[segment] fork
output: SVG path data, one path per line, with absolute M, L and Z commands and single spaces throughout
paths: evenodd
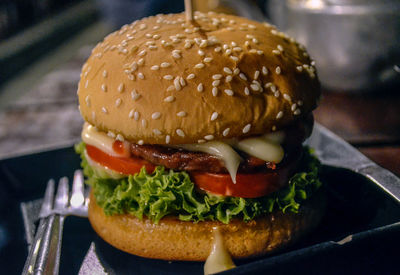
M 30 249 L 22 274 L 58 274 L 60 261 L 63 226 L 66 216 L 73 215 L 87 218 L 88 192 L 85 191 L 82 172 L 79 170 L 75 170 L 71 196 L 69 196 L 69 191 L 68 178 L 64 177 L 60 179 L 56 195 L 54 200 L 55 181 L 51 179 L 48 183 L 39 216 L 40 220 L 33 244 Z

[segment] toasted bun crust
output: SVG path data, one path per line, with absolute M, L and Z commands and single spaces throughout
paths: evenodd
M 119 134 L 129 141 L 150 144 L 176 144 L 201 142 L 205 140 L 247 136 L 265 133 L 281 128 L 296 119 L 308 114 L 315 106 L 320 93 L 320 88 L 314 67 L 304 48 L 292 39 L 269 25 L 234 16 L 222 14 L 204 14 L 196 12 L 194 23 L 187 23 L 183 14 L 160 15 L 136 21 L 111 34 L 96 46 L 83 68 L 78 90 L 80 109 L 84 119 L 101 130 Z
M 292 243 L 315 227 L 320 221 L 325 209 L 325 197 L 323 193 L 318 193 L 301 207 L 300 212 L 296 214 L 276 212 L 247 223 L 239 220 L 235 220 L 226 225 L 219 222 L 209 221 L 195 223 L 182 221 L 172 217 L 165 217 L 156 225 L 146 218 L 142 221 L 131 215 L 122 215 L 106 216 L 101 208 L 97 205 L 92 195 L 89 206 L 89 219 L 92 226 L 99 236 L 116 248 L 135 255 L 152 258 L 172 260 L 205 261 L 211 251 L 213 236 L 213 227 L 218 226 L 222 234 L 225 246 L 234 259 L 246 258 L 259 256 L 279 250 Z

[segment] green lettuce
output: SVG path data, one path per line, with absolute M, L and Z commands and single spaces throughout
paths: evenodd
M 177 215 L 180 220 L 197 222 L 207 220 L 217 220 L 226 224 L 233 218 L 240 218 L 247 222 L 258 216 L 277 210 L 284 212 L 293 212 L 297 213 L 302 202 L 308 199 L 321 185 L 318 175 L 321 164 L 308 147 L 304 147 L 304 152 L 298 172 L 289 180 L 288 186 L 276 192 L 264 197 L 247 199 L 243 198 L 219 196 L 206 193 L 197 192 L 193 183 L 188 173 L 168 170 L 160 166 L 150 173 L 143 167 L 139 173 L 118 179 L 108 178 L 96 173 L 95 168 L 90 166 L 84 154 L 85 144 L 81 142 L 75 146 L 76 152 L 81 155 L 83 172 L 87 179 L 86 183 L 92 186 L 97 204 L 104 209 L 105 215 L 111 215 L 128 213 L 142 219 L 144 215 L 156 223 L 166 215 Z

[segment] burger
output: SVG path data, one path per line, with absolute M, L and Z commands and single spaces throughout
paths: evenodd
M 82 142 L 75 147 L 82 159 L 83 170 L 91 189 L 89 212 L 90 223 L 99 236 L 116 248 L 143 257 L 171 260 L 205 261 L 210 254 L 215 238 L 214 231 L 218 228 L 226 251 L 235 259 L 261 256 L 286 247 L 315 228 L 324 213 L 324 198 L 319 177 L 320 163 L 308 148 L 301 144 L 310 135 L 313 124 L 312 110 L 316 107 L 321 90 L 313 62 L 302 45 L 267 23 L 260 23 L 232 15 L 196 12 L 193 21 L 187 22 L 183 14 L 159 15 L 138 20 L 109 35 L 95 47 L 83 67 L 78 89 L 80 111 L 85 121 L 82 132 Z

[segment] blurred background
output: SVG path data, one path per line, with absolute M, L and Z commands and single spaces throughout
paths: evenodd
M 198 0 L 194 0 L 194 9 L 205 12 L 214 11 L 235 14 L 260 21 L 269 21 L 304 44 L 315 62 L 323 88 L 323 95 L 320 106 L 315 113 L 316 120 L 355 146 L 374 161 L 400 175 L 400 0 Z M 95 44 L 110 32 L 141 17 L 163 13 L 179 12 L 184 10 L 183 0 L 1 0 L 0 5 L 0 158 L 4 158 L 71 144 L 79 139 L 82 122 L 77 107 L 76 91 L 81 67 Z

